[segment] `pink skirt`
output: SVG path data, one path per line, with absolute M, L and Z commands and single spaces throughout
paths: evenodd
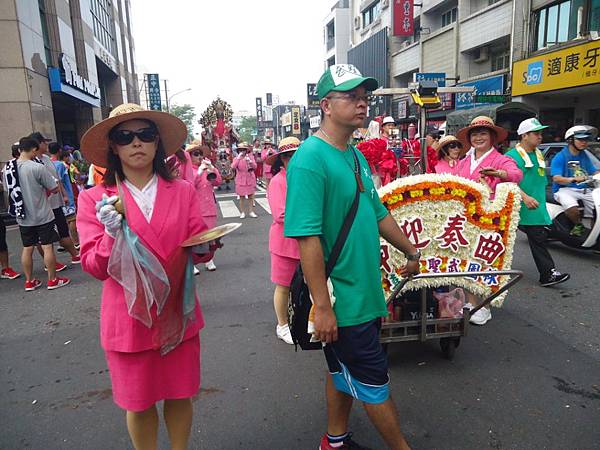
M 240 196 L 244 196 L 252 195 L 255 193 L 256 189 L 256 185 L 249 185 L 251 186 L 245 185 L 238 185 L 236 182 L 235 191 L 236 189 L 236 194 Z
M 299 260 L 292 258 L 282 256 L 271 253 L 271 280 L 273 283 L 281 286 L 290 287 L 292 278 L 299 262 Z
M 200 387 L 200 339 L 199 335 L 183 342 L 173 350 L 162 357 L 157 349 L 133 353 L 110 351 L 106 350 L 105 354 L 109 369 L 112 385 L 113 400 L 118 406 L 127 411 L 140 412 L 149 408 L 159 401 L 167 399 L 181 399 L 190 398 L 197 394 Z

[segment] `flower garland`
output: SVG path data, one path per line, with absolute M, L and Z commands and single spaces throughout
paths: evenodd
M 520 192 L 517 185 L 510 183 L 502 183 L 497 186 L 495 198 L 491 202 L 485 187 L 478 183 L 461 177 L 447 174 L 425 174 L 398 179 L 378 190 L 380 198 L 412 242 L 421 246 L 422 257 L 420 261 L 420 273 L 506 270 L 511 268 L 516 231 L 520 215 Z M 474 279 L 465 277 L 454 278 L 450 281 L 442 279 L 418 280 L 410 283 L 410 288 L 438 287 L 450 284 L 463 287 L 477 295 L 486 297 L 499 289 L 507 276 L 491 276 Z M 399 269 L 406 264 L 405 256 L 382 239 L 382 286 L 387 295 L 399 280 Z M 502 247 L 503 251 L 491 261 L 478 259 L 475 243 Z M 491 302 L 495 306 L 501 306 L 505 293 Z M 459 233 L 462 239 L 452 240 Z

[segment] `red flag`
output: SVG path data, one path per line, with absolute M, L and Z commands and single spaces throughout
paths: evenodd
M 393 36 L 412 36 L 414 33 L 414 24 L 413 11 L 414 7 L 413 0 L 394 0 L 393 15 Z

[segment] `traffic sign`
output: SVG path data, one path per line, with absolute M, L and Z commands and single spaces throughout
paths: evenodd
M 152 110 L 162 111 L 162 109 L 159 74 L 146 74 L 147 82 L 147 91 L 149 107 Z

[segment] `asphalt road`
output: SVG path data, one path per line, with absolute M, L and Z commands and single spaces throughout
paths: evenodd
M 470 329 L 452 361 L 443 360 L 437 342 L 390 345 L 391 390 L 399 408 L 403 430 L 414 449 L 560 449 L 600 449 L 600 353 L 599 256 L 572 251 L 557 244 L 551 247 L 560 270 L 572 272 L 572 279 L 559 288 L 540 288 L 524 235 L 518 235 L 513 267 L 525 270 L 526 276 L 511 292 L 502 310 L 494 310 L 493 320 L 484 327 Z M 206 325 L 202 333 L 202 388 L 194 403 L 195 415 L 190 449 L 316 449 L 325 427 L 324 384 L 325 363 L 321 352 L 300 352 L 276 339 L 267 246 L 269 214 L 259 207 L 259 219 L 244 219 L 244 226 L 225 240 L 225 246 L 215 260 L 219 270 L 213 273 L 204 272 L 197 278 Z M 55 291 L 24 292 L 22 280 L 0 282 L 0 449 L 131 449 L 122 412 L 112 403 L 109 377 L 98 339 L 100 283 L 74 267 L 63 273 L 74 281 L 71 286 Z M 377 449 L 386 448 L 357 403 L 350 422 L 356 440 Z M 12 264 L 18 269 L 19 238 L 16 230 L 8 233 Z M 161 425 L 160 448 L 168 448 L 165 428 Z M 44 280 L 39 258 L 35 265 L 36 275 Z

